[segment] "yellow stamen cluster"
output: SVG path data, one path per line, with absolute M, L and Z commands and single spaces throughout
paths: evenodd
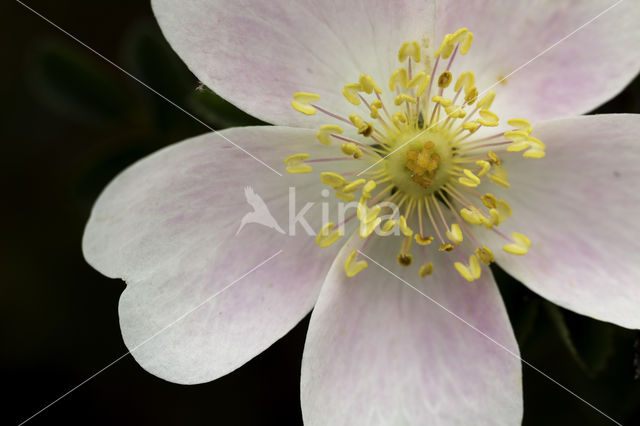
M 415 41 L 403 43 L 398 52 L 398 59 L 403 65 L 391 74 L 388 83 L 389 93 L 385 93 L 369 74 L 361 74 L 357 82 L 344 84 L 342 93 L 346 100 L 359 110 L 346 117 L 340 117 L 320 107 L 318 94 L 302 92 L 294 94 L 292 105 L 299 112 L 310 115 L 319 111 L 341 122 L 322 125 L 317 132 L 318 142 L 331 147 L 333 140 L 340 140 L 340 153 L 356 165 L 351 172 L 341 174 L 331 171 L 321 171 L 320 181 L 333 189 L 336 197 L 345 202 L 356 200 L 357 191 L 361 192 L 355 216 L 359 222 L 357 233 L 365 241 L 361 250 L 365 250 L 368 240 L 376 233 L 380 236 L 394 234 L 402 240 L 397 258 L 398 263 L 406 267 L 413 264 L 412 244 L 414 240 L 424 259 L 418 271 L 420 278 L 433 273 L 435 263 L 427 260 L 426 250 L 437 237 L 439 243 L 432 250 L 438 256 L 456 256 L 453 266 L 463 278 L 471 282 L 480 278 L 484 266 L 494 262 L 494 253 L 476 240 L 473 225 L 493 230 L 513 214 L 508 202 L 485 190 L 490 183 L 506 189 L 510 187 L 509 178 L 500 156 L 520 151 L 525 158 L 539 159 L 545 157 L 545 145 L 532 135 L 532 126 L 526 119 L 518 118 L 508 120 L 509 131 L 498 131 L 501 125 L 499 116 L 491 109 L 496 94 L 492 91 L 479 92 L 473 72 L 465 71 L 456 77 L 449 68 L 457 54 L 467 54 L 472 44 L 473 34 L 464 28 L 446 36 L 432 57 Z M 329 247 L 344 234 L 342 227 L 352 219 L 346 219 L 339 227 L 332 222 L 324 224 L 315 241 L 321 247 Z M 526 236 L 513 231 L 510 238 L 499 232 L 507 241 L 502 248 L 505 252 L 516 255 L 526 254 L 531 244 Z M 289 173 L 307 173 L 311 171 L 308 154 L 295 154 L 284 160 Z M 354 249 L 345 263 L 345 273 L 351 278 L 368 266 Z M 324 165 L 344 158 L 319 159 Z M 486 134 L 482 137 L 476 136 L 482 129 Z M 348 181 L 345 176 L 354 176 L 355 180 Z M 389 213 L 389 204 L 397 208 Z

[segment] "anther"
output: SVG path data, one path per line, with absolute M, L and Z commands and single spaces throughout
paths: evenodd
M 476 249 L 476 254 L 480 260 L 484 263 L 488 265 L 494 262 L 494 256 L 490 249 L 485 246 L 483 246 Z
M 514 231 L 511 235 L 514 241 L 514 243 L 503 246 L 503 250 L 510 254 L 519 255 L 523 255 L 527 253 L 528 249 L 531 245 L 530 241 L 527 237 L 522 234 L 515 232 Z
M 452 80 L 452 76 L 451 72 L 447 71 L 445 71 L 439 76 L 438 81 L 438 87 L 443 88 L 447 88 L 450 84 Z
M 454 265 L 457 270 L 463 278 L 470 282 L 480 278 L 481 272 L 481 268 L 476 255 L 472 254 L 469 258 L 469 262 L 468 266 L 460 262 L 455 262 Z
M 419 271 L 419 275 L 421 278 L 425 278 L 424 277 L 432 274 L 434 268 L 432 262 L 428 262 L 420 267 Z
M 296 110 L 306 115 L 313 115 L 316 113 L 316 109 L 309 103 L 314 102 L 320 99 L 319 95 L 312 93 L 298 92 L 293 95 L 293 100 L 291 104 Z
M 342 93 L 349 102 L 354 105 L 360 105 L 361 101 L 358 95 L 358 92 L 363 91 L 362 86 L 358 83 L 350 83 L 346 84 L 345 83 Z
M 357 254 L 356 250 L 353 250 L 350 254 L 345 263 L 345 272 L 348 277 L 352 277 L 356 275 L 360 272 L 367 267 L 367 262 L 363 260 L 355 261 Z
M 331 134 L 342 134 L 343 130 L 340 126 L 334 125 L 328 124 L 330 125 L 324 125 L 317 131 L 316 135 L 319 141 L 323 144 L 329 146 L 332 144 L 331 138 Z
M 421 52 L 419 44 L 415 41 L 410 42 L 404 42 L 399 50 L 398 55 L 398 59 L 401 63 L 405 61 L 407 57 L 411 57 L 416 63 L 419 63 L 421 58 Z
M 316 240 L 316 244 L 322 247 L 329 247 L 343 235 L 340 229 L 331 230 L 335 223 L 329 222 L 324 226 L 318 234 Z
M 415 241 L 420 245 L 425 246 L 431 244 L 435 237 L 431 236 L 425 237 L 417 233 L 414 236 Z
M 403 266 L 409 266 L 413 263 L 413 258 L 411 254 L 407 253 L 399 253 L 397 259 L 399 264 Z
M 379 94 L 383 93 L 379 86 L 378 86 L 370 75 L 361 74 L 359 78 L 359 83 L 362 89 L 365 93 L 370 94 L 374 91 Z
M 286 166 L 286 172 L 293 174 L 304 173 L 308 173 L 312 171 L 312 167 L 309 165 L 303 162 L 309 158 L 309 154 L 303 153 L 299 153 L 290 156 L 284 159 L 284 163 Z

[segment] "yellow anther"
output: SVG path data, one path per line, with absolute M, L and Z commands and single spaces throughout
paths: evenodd
M 391 232 L 395 227 L 397 223 L 397 221 L 392 219 L 389 219 L 382 225 L 381 230 L 383 235 L 385 235 Z
M 468 130 L 470 133 L 474 133 L 480 126 L 479 123 L 478 123 L 474 121 L 470 121 L 463 124 L 462 127 L 464 130 Z
M 408 237 L 409 237 L 413 236 L 413 232 L 409 226 L 407 224 L 406 219 L 402 214 L 399 218 L 399 226 L 402 234 Z
M 416 63 L 419 63 L 421 59 L 421 52 L 419 44 L 415 41 L 410 42 L 404 42 L 399 50 L 398 55 L 398 59 L 401 63 L 405 61 L 407 57 L 411 57 Z
M 484 223 L 484 217 L 474 206 L 470 209 L 464 208 L 460 211 L 461 216 L 468 222 L 475 225 L 480 225 Z
M 415 75 L 408 83 L 408 88 L 413 88 L 417 86 L 416 95 L 420 96 L 424 93 L 428 86 L 430 81 L 430 75 L 426 75 L 423 71 Z
M 358 133 L 365 136 L 369 136 L 373 130 L 372 124 L 365 122 L 363 118 L 356 114 L 350 114 L 349 119 L 358 129 Z
M 481 167 L 481 169 L 477 174 L 478 177 L 482 177 L 484 175 L 490 170 L 491 166 L 491 165 L 488 161 L 482 160 L 478 160 L 475 164 Z
M 303 153 L 299 153 L 290 156 L 284 159 L 284 163 L 286 166 L 286 172 L 293 174 L 304 173 L 308 173 L 312 171 L 312 167 L 309 165 L 303 162 L 309 158 L 309 154 Z
M 330 222 L 323 226 L 316 239 L 316 244 L 322 247 L 328 247 L 336 241 L 342 236 L 342 232 L 339 228 L 332 230 L 334 223 Z
M 371 220 L 373 221 L 367 222 L 363 221 L 360 223 L 359 230 L 359 234 L 361 238 L 366 238 L 373 233 L 376 227 L 380 224 L 382 219 L 378 217 Z
M 316 109 L 309 103 L 314 102 L 320 99 L 319 95 L 312 93 L 298 92 L 293 95 L 293 100 L 291 104 L 296 110 L 304 114 L 309 115 L 313 115 L 316 113 Z
M 477 119 L 477 122 L 484 126 L 491 127 L 496 127 L 499 123 L 499 118 L 496 114 L 492 112 L 487 109 L 483 109 L 478 112 L 481 118 Z
M 483 203 L 486 207 L 490 209 L 494 209 L 498 207 L 498 202 L 497 198 L 493 195 L 489 193 L 482 195 L 481 199 Z
M 374 221 L 378 216 L 381 210 L 381 208 L 378 204 L 370 208 L 367 206 L 365 197 L 361 197 L 358 204 L 357 209 L 357 216 L 360 221 L 367 223 Z
M 347 182 L 344 177 L 336 173 L 332 172 L 321 172 L 321 176 L 320 179 L 322 183 L 328 186 L 335 188 L 340 188 L 347 184 Z
M 460 245 L 463 240 L 463 235 L 460 226 L 457 224 L 451 224 L 451 229 L 446 231 L 446 235 L 448 239 L 457 245 Z
M 411 254 L 407 253 L 399 253 L 397 259 L 399 264 L 403 266 L 409 266 L 413 263 L 413 258 Z
M 366 179 L 361 178 L 349 183 L 342 188 L 342 191 L 346 193 L 354 192 L 354 191 L 358 190 L 360 186 L 366 182 Z
M 471 47 L 473 39 L 473 33 L 469 32 L 466 28 L 461 28 L 452 35 L 452 39 L 453 43 L 459 43 L 460 45 L 459 51 L 463 55 L 465 55 Z
M 488 155 L 491 160 L 495 165 L 499 166 L 501 165 L 501 161 L 499 157 L 492 151 L 491 150 L 488 154 Z
M 471 105 L 477 100 L 478 95 L 478 91 L 476 87 L 473 87 L 465 96 L 465 100 L 466 104 Z
M 408 87 L 408 79 L 407 72 L 405 68 L 400 68 L 395 71 L 392 74 L 389 81 L 389 87 L 391 91 L 395 91 L 397 85 L 399 85 L 405 89 Z
M 492 105 L 493 102 L 495 98 L 495 92 L 491 89 L 482 99 L 477 102 L 477 108 L 485 109 L 489 109 Z
M 523 156 L 525 158 L 533 158 L 538 159 L 542 158 L 546 155 L 545 152 L 545 145 L 538 139 L 533 137 L 529 137 L 529 141 L 532 147 L 524 153 Z
M 419 271 L 419 275 L 421 278 L 425 278 L 424 277 L 432 274 L 434 268 L 432 262 L 428 262 L 420 267 Z
M 481 268 L 477 256 L 473 253 L 469 258 L 469 262 L 468 266 L 460 262 L 455 262 L 454 265 L 456 269 L 462 277 L 471 282 L 481 277 Z
M 463 172 L 465 176 L 459 178 L 458 181 L 462 184 L 469 187 L 476 187 L 481 183 L 481 179 L 479 178 L 468 169 L 464 169 Z
M 466 115 L 466 111 L 459 106 L 455 105 L 450 105 L 445 107 L 445 111 L 450 117 L 455 118 L 464 118 Z
M 484 226 L 488 229 L 492 229 L 495 226 L 499 225 L 500 221 L 500 216 L 497 210 L 495 209 L 490 209 L 489 212 L 489 218 L 487 218 L 483 217 L 483 222 Z
M 361 101 L 358 95 L 358 91 L 362 91 L 362 86 L 358 83 L 348 83 L 350 84 L 345 84 L 342 93 L 347 100 L 354 105 L 360 105 Z
M 438 249 L 440 251 L 445 251 L 449 252 L 455 249 L 453 245 L 449 243 L 444 243 L 446 244 L 442 244 Z
M 518 130 L 526 132 L 528 135 L 531 131 L 531 123 L 525 119 L 519 118 L 515 118 L 507 121 L 508 125 L 509 125 L 518 129 Z
M 370 180 L 363 186 L 362 190 L 362 194 L 367 198 L 368 198 L 372 195 L 369 193 L 375 189 L 376 185 L 375 181 L 371 180 Z
M 436 58 L 440 56 L 444 59 L 447 59 L 452 54 L 454 47 L 453 34 L 446 34 L 443 39 L 442 43 L 435 53 L 434 57 Z
M 432 101 L 439 103 L 443 106 L 445 107 L 450 105 L 452 104 L 452 100 L 438 95 L 434 95 L 436 96 L 433 96 Z
M 362 151 L 358 146 L 351 142 L 341 144 L 341 149 L 342 151 L 345 155 L 352 156 L 357 159 L 361 157 L 363 153 L 362 152 Z
M 516 232 L 512 232 L 511 236 L 515 242 L 504 246 L 503 245 L 503 250 L 510 254 L 519 255 L 523 255 L 527 253 L 528 249 L 531 245 L 530 241 L 527 237 L 522 234 Z
M 343 130 L 340 126 L 334 125 L 328 124 L 330 125 L 324 125 L 317 131 L 316 135 L 319 141 L 323 144 L 329 146 L 332 144 L 331 138 L 331 134 L 342 134 Z
M 348 277 L 352 277 L 356 275 L 361 271 L 367 267 L 367 262 L 363 260 L 356 261 L 357 252 L 354 249 L 350 254 L 345 263 L 345 272 Z
M 464 55 L 468 52 L 472 44 L 473 40 L 473 34 L 474 33 L 468 32 L 465 37 L 460 43 L 460 52 L 463 56 Z
M 497 210 L 500 217 L 501 222 L 512 215 L 512 210 L 510 206 L 507 202 L 503 200 L 499 200 L 497 204 L 496 210 Z
M 418 103 L 416 99 L 406 94 L 401 94 L 397 96 L 396 97 L 394 102 L 396 106 L 398 106 L 405 102 L 414 104 Z
M 401 123 L 403 124 L 407 122 L 407 118 L 405 114 L 402 112 L 397 112 L 392 115 L 392 120 L 394 123 L 394 124 L 398 125 Z
M 503 176 L 495 175 L 488 175 L 489 179 L 495 184 L 496 184 L 505 188 L 510 188 L 510 184 L 507 179 Z
M 379 94 L 382 92 L 379 86 L 378 86 L 370 75 L 361 74 L 359 78 L 359 83 L 362 89 L 365 93 L 370 94 L 374 91 Z
M 512 152 L 518 152 L 527 149 L 531 144 L 529 141 L 529 137 L 527 133 L 523 131 L 517 130 L 519 131 L 508 131 L 504 133 L 504 137 L 509 140 L 513 142 L 512 144 L 507 147 L 507 151 Z
M 371 118 L 376 119 L 380 116 L 378 111 L 383 105 L 381 101 L 380 100 L 376 100 L 371 103 L 371 112 L 370 114 Z
M 462 27 L 454 32 L 455 33 L 451 34 L 451 38 L 453 43 L 459 43 L 464 37 L 468 32 L 468 30 L 466 27 Z
M 495 261 L 494 256 L 490 249 L 485 246 L 483 246 L 476 249 L 476 254 L 480 260 L 484 263 L 488 265 Z
M 450 84 L 452 80 L 452 76 L 451 72 L 447 71 L 445 71 L 439 76 L 438 81 L 438 87 L 443 88 L 447 88 Z
M 417 233 L 414 236 L 415 241 L 420 245 L 425 246 L 431 244 L 434 239 L 434 237 L 432 236 L 424 237 Z
M 350 202 L 354 200 L 356 196 L 352 193 L 346 193 L 341 190 L 342 189 L 337 188 L 336 187 L 335 192 L 336 197 L 345 202 Z
M 466 71 L 461 73 L 456 82 L 454 89 L 456 92 L 461 90 L 464 86 L 465 94 L 468 94 L 475 86 L 475 77 L 472 71 Z

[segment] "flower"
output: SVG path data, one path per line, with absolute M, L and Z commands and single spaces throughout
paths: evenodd
M 640 288 L 632 281 L 640 274 L 638 227 L 632 209 L 640 204 L 639 117 L 632 115 L 573 116 L 589 111 L 621 90 L 640 69 L 638 7 L 622 2 L 567 38 L 568 34 L 602 12 L 602 3 L 483 2 L 408 0 L 335 3 L 327 1 L 199 1 L 188 3 L 154 0 L 153 9 L 168 41 L 203 82 L 240 108 L 277 126 L 230 129 L 181 142 L 140 161 L 114 179 L 96 202 L 84 236 L 83 250 L 88 262 L 105 275 L 128 282 L 118 305 L 123 338 L 138 362 L 149 372 L 175 383 L 204 383 L 233 371 L 281 337 L 313 308 L 303 360 L 300 403 L 307 424 L 514 424 L 522 419 L 521 367 L 516 342 L 496 285 L 485 263 L 494 261 L 543 297 L 579 313 L 634 329 L 640 327 Z M 266 227 L 248 227 L 235 236 L 240 216 L 246 211 L 243 188 L 253 186 L 277 218 L 286 217 L 301 201 L 318 200 L 322 179 L 342 200 L 360 194 L 357 232 L 348 237 L 326 223 L 316 240 L 290 226 L 288 235 Z M 408 206 L 416 199 L 414 208 L 384 223 L 374 201 L 387 181 Z M 322 210 L 316 205 L 305 210 L 309 223 L 322 224 Z M 287 163 L 280 177 L 246 154 L 270 164 Z M 401 235 L 378 237 L 376 229 Z M 291 206 L 287 187 L 297 189 Z M 425 247 L 425 261 L 413 261 Z

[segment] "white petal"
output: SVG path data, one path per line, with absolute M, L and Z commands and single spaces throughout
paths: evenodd
M 419 0 L 350 2 L 319 0 L 236 0 L 232 1 L 199 0 L 186 3 L 169 0 L 152 0 L 153 9 L 165 36 L 196 76 L 217 93 L 246 112 L 271 123 L 312 127 L 327 122 L 328 117 L 317 114 L 312 119 L 291 108 L 292 95 L 297 92 L 312 92 L 321 95 L 320 104 L 345 117 L 356 111 L 341 94 L 343 84 L 357 82 L 360 73 L 372 75 L 380 87 L 386 86 L 392 71 L 400 66 L 397 60 L 397 51 L 404 41 L 429 39 L 433 44 L 434 1 Z
M 637 47 L 640 42 L 640 8 L 636 2 L 591 0 L 571 1 L 521 0 L 501 0 L 486 2 L 470 2 L 466 0 L 451 0 L 439 4 L 437 15 L 437 30 L 438 38 L 461 27 L 468 27 L 474 34 L 473 46 L 467 55 L 456 59 L 454 69 L 459 71 L 472 70 L 476 75 L 478 91 L 486 90 L 502 78 L 508 76 L 506 81 L 493 87 L 497 95 L 492 109 L 503 119 L 522 117 L 535 121 L 580 114 L 591 110 L 620 92 L 640 70 L 640 51 Z
M 369 256 L 392 270 L 410 284 L 443 306 L 437 305 L 370 260 L 368 267 L 353 278 L 346 278 L 343 266 L 346 256 L 362 242 L 351 240 L 349 245 L 342 249 L 330 271 L 312 315 L 303 359 L 301 389 L 303 417 L 306 425 L 388 425 L 392 424 L 483 425 L 518 425 L 522 418 L 521 370 L 518 348 L 498 290 L 488 269 L 481 280 L 470 283 L 461 278 L 450 263 L 438 262 L 432 275 L 420 280 L 415 268 L 403 268 L 394 261 L 401 240 L 386 237 L 374 239 L 365 251 Z M 448 309 L 508 349 L 511 354 L 444 309 Z
M 233 129 L 216 134 L 206 134 L 169 147 L 140 161 L 115 178 L 96 202 L 84 236 L 83 251 L 89 263 L 107 276 L 123 278 L 128 283 L 119 305 L 120 322 L 125 343 L 139 363 L 150 372 L 171 382 L 196 383 L 209 381 L 228 373 L 258 354 L 290 330 L 313 306 L 326 271 L 335 253 L 335 249 L 320 249 L 298 224 L 295 236 L 282 235 L 276 228 L 288 231 L 288 186 L 296 186 L 296 213 L 301 210 L 306 201 L 319 201 L 321 188 L 316 174 L 290 175 L 283 171 L 282 158 L 300 151 L 326 153 L 327 148 L 317 143 L 313 131 L 286 128 L 256 127 Z M 251 221 L 239 229 L 244 215 L 260 209 L 260 200 L 260 196 L 270 211 L 259 216 L 269 227 Z M 222 135 L 284 173 L 279 176 L 225 140 Z M 317 202 L 306 216 L 314 230 L 320 229 L 320 206 Z
M 514 215 L 500 227 L 524 233 L 533 242 L 526 256 L 512 256 L 494 249 L 498 263 L 514 276 L 539 294 L 555 303 L 582 314 L 630 328 L 640 328 L 640 239 L 640 229 L 637 212 L 640 201 L 640 115 L 619 115 L 588 116 L 544 122 L 535 126 L 533 134 L 547 144 L 547 156 L 540 160 L 529 160 L 518 157 L 507 157 L 505 164 L 510 173 L 511 189 L 495 193 L 510 201 Z M 495 238 L 495 245 L 504 244 L 504 240 Z

